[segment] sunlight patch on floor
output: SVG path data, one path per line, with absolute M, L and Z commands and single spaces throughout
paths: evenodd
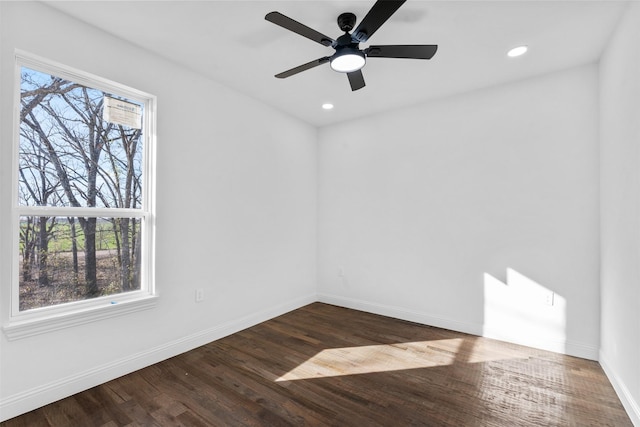
M 328 349 L 323 350 L 280 377 L 276 381 L 286 381 L 384 372 L 445 366 L 455 363 L 473 363 L 504 359 L 519 356 L 509 353 L 490 351 L 481 345 L 476 345 L 475 338 L 456 338 L 449 339 L 351 347 Z

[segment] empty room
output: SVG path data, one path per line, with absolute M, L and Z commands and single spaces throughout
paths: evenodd
M 3 426 L 224 426 L 229 425 L 640 426 L 640 1 L 372 1 L 148 1 L 0 1 L 0 421 Z

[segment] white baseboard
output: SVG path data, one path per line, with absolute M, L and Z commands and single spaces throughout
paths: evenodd
M 219 339 L 306 305 L 317 301 L 316 294 L 306 296 L 287 301 L 278 305 L 195 333 L 145 351 L 134 354 L 112 362 L 17 394 L 0 400 L 0 422 L 22 414 L 82 391 L 151 365 Z
M 640 427 L 640 403 L 635 401 L 625 384 L 616 373 L 609 363 L 606 356 L 602 350 L 600 350 L 599 357 L 599 362 L 617 394 L 622 404 L 630 418 L 634 426 Z
M 464 322 L 436 316 L 400 307 L 392 306 L 330 294 L 318 293 L 318 301 L 326 303 L 401 319 L 427 325 L 485 337 L 492 338 L 527 346 L 551 351 L 592 360 L 598 360 L 598 348 L 580 343 L 566 341 L 561 343 L 557 341 L 540 339 L 535 340 L 519 339 L 512 339 L 514 337 L 502 336 L 492 331 L 485 331 L 482 324 Z
M 444 318 L 400 307 L 391 306 L 362 300 L 349 298 L 330 294 L 318 293 L 318 301 L 339 306 L 363 311 L 418 323 L 475 335 L 481 336 L 483 331 L 481 325 Z
M 482 336 L 498 340 L 549 351 L 591 360 L 597 361 L 599 357 L 599 353 L 597 347 L 558 338 L 538 336 L 528 336 L 516 335 L 511 331 L 505 334 L 504 331 L 490 328 L 485 328 Z

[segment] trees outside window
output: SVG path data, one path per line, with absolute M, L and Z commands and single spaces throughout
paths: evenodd
M 151 171 L 152 165 L 149 109 L 153 107 L 154 98 L 129 88 L 89 75 L 32 59 L 18 58 L 20 78 L 19 115 L 17 146 L 15 232 L 16 267 L 13 314 L 74 302 L 108 298 L 139 292 L 149 294 L 151 290 L 149 264 L 151 249 Z

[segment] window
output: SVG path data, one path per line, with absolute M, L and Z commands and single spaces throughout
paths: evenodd
M 47 330 L 147 306 L 153 298 L 153 158 L 155 97 L 139 91 L 81 72 L 25 54 L 17 54 L 17 69 L 19 88 L 16 127 L 14 189 L 14 251 L 11 320 L 4 328 L 9 337 L 29 335 L 42 329 Z

